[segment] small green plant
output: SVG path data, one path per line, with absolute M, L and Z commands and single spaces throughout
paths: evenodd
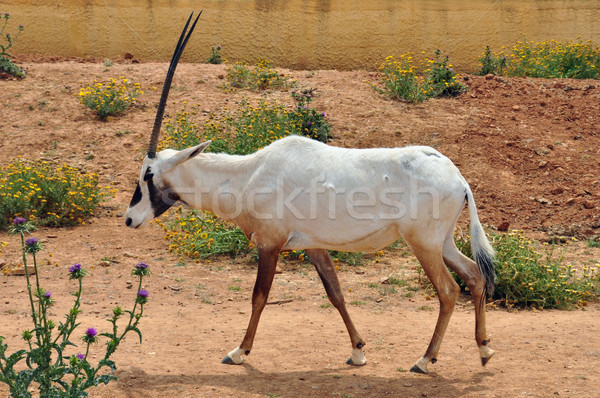
M 598 297 L 600 293 L 600 264 L 596 267 L 587 265 L 578 271 L 571 264 L 566 264 L 562 257 L 555 258 L 551 245 L 544 255 L 535 248 L 533 242 L 525 238 L 519 230 L 504 234 L 495 234 L 491 235 L 492 244 L 496 252 L 496 287 L 492 299 L 501 300 L 502 305 L 513 306 L 547 308 L 568 308 L 578 305 L 586 305 L 588 300 Z M 469 237 L 457 234 L 455 240 L 459 249 L 467 256 L 471 256 Z M 455 274 L 455 279 L 464 288 L 464 282 Z
M 99 186 L 97 173 L 85 173 L 78 169 L 65 165 L 57 165 L 44 161 L 30 161 L 20 160 L 0 169 L 0 229 L 8 228 L 11 217 L 21 216 L 33 221 L 41 225 L 56 227 L 84 224 L 87 219 L 94 214 L 94 211 L 101 201 L 108 196 L 108 189 Z
M 309 107 L 314 95 L 314 89 L 308 89 L 300 92 L 292 91 L 292 96 L 297 104 L 296 108 L 290 114 L 292 121 L 300 130 L 300 134 L 317 140 L 322 142 L 326 142 L 329 140 L 330 126 L 326 120 L 326 114 L 323 112 L 319 113 L 314 109 Z
M 7 52 L 13 45 L 24 29 L 24 25 L 19 25 L 17 29 L 17 34 L 14 36 L 9 33 L 4 33 L 6 27 L 10 18 L 10 13 L 0 14 L 0 20 L 4 20 L 0 29 L 0 71 L 19 78 L 25 78 L 25 73 L 23 69 L 16 65 L 11 60 L 12 56 Z M 5 39 L 6 43 L 3 43 Z
M 87 390 L 101 383 L 106 384 L 115 379 L 116 364 L 110 358 L 128 333 L 135 332 L 142 341 L 142 335 L 138 325 L 143 315 L 144 307 L 148 300 L 148 291 L 142 288 L 143 278 L 149 275 L 148 266 L 144 263 L 137 264 L 131 273 L 139 279 L 137 294 L 132 310 L 124 310 L 120 307 L 115 307 L 109 321 L 111 325 L 109 332 L 99 334 L 95 328 L 88 328 L 81 338 L 84 344 L 81 350 L 72 336 L 79 325 L 77 318 L 81 311 L 83 281 L 86 271 L 80 264 L 73 265 L 68 271 L 69 279 L 77 282 L 74 304 L 66 316 L 66 320 L 57 324 L 50 318 L 49 310 L 55 301 L 52 293 L 43 289 L 40 282 L 36 254 L 43 249 L 37 238 L 24 238 L 34 227 L 23 218 L 14 218 L 10 233 L 20 237 L 33 329 L 23 331 L 22 336 L 28 347 L 8 355 L 8 346 L 4 341 L 4 337 L 0 337 L 0 382 L 8 384 L 10 396 L 17 398 L 26 398 L 34 396 L 31 391 L 37 390 L 40 397 L 54 397 L 75 398 L 88 396 Z M 95 367 L 90 361 L 90 347 L 98 341 L 100 336 L 108 338 L 105 354 Z M 124 314 L 130 315 L 124 330 L 120 332 L 117 324 Z M 31 255 L 35 277 L 32 287 L 32 276 L 27 265 L 27 257 Z M 17 366 L 23 360 L 23 366 Z
M 118 79 L 113 78 L 107 83 L 100 83 L 95 80 L 93 85 L 82 87 L 77 95 L 79 96 L 80 102 L 95 113 L 102 120 L 108 121 L 113 116 L 124 112 L 131 104 L 135 102 L 138 96 L 144 94 L 140 87 L 139 83 L 132 83 L 127 79 L 122 76 Z
M 588 244 L 587 246 L 591 248 L 600 248 L 600 239 L 595 239 L 597 240 L 588 240 Z
M 228 68 L 226 77 L 229 87 L 240 89 L 246 89 L 256 91 L 262 91 L 268 89 L 286 89 L 295 85 L 295 82 L 284 76 L 274 69 L 271 63 L 265 60 L 259 59 L 256 65 L 252 66 L 242 63 L 237 63 Z
M 441 58 L 441 50 L 435 50 L 435 59 L 430 60 L 431 66 L 426 72 L 426 85 L 432 88 L 430 96 L 435 97 L 454 97 L 459 95 L 464 92 L 468 91 L 468 87 L 457 79 L 460 77 L 454 71 L 451 64 L 449 64 L 449 56 L 447 55 Z
M 499 55 L 499 54 L 492 53 L 490 47 L 486 45 L 483 55 L 479 59 L 480 64 L 477 73 L 478 75 L 482 75 L 493 74 L 502 75 L 507 63 L 507 57 L 503 54 Z
M 223 62 L 222 55 L 221 57 L 220 51 L 222 50 L 222 46 L 220 45 L 216 45 L 218 46 L 212 46 L 211 49 L 211 54 L 209 57 L 206 61 L 206 63 L 213 64 L 222 64 Z

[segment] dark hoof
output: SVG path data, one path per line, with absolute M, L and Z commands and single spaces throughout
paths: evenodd
M 349 358 L 346 362 L 346 364 L 350 365 L 354 365 L 354 364 L 351 358 Z
M 228 356 L 227 356 L 223 358 L 221 362 L 222 364 L 226 364 L 235 365 L 236 363 Z
M 482 367 L 483 365 L 484 367 L 487 363 L 491 358 L 492 357 L 489 357 L 485 358 L 481 358 Z
M 409 370 L 412 372 L 422 374 L 426 374 L 429 372 L 422 370 L 424 369 L 419 368 L 419 367 L 415 365 Z

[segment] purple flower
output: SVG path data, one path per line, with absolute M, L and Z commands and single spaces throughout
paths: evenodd
M 149 294 L 148 290 L 142 289 L 138 291 L 138 296 L 144 298 L 148 298 Z
M 77 354 L 76 357 L 81 360 L 82 360 L 86 357 L 84 355 L 80 353 L 81 354 Z
M 89 344 L 96 343 L 97 341 L 97 332 L 95 328 L 88 328 L 86 331 L 85 335 L 83 337 L 83 341 Z
M 321 115 L 323 115 L 321 116 L 325 118 L 326 117 L 326 113 L 324 111 Z
M 33 246 L 35 245 L 40 241 L 36 238 L 29 238 L 25 240 L 25 245 L 28 246 Z
M 86 336 L 91 339 L 93 339 L 97 334 L 97 330 L 94 328 L 88 328 L 86 331 Z
M 13 220 L 13 225 L 20 225 L 25 223 L 26 221 L 26 219 L 21 217 L 15 217 Z
M 137 264 L 136 267 L 138 269 L 144 270 L 148 268 L 149 267 L 146 263 L 142 262 L 141 262 Z
M 51 298 L 52 294 L 51 292 L 47 291 L 44 294 L 44 298 L 48 298 L 47 299 Z
M 220 46 L 219 44 L 217 47 L 217 50 L 221 50 L 222 48 L 221 44 Z
M 69 271 L 70 273 L 74 273 L 80 271 L 81 269 L 81 264 L 78 263 L 70 267 Z

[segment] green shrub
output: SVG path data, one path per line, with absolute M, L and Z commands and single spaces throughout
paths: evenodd
M 551 248 L 544 254 L 537 251 L 532 242 L 524 237 L 521 232 L 515 231 L 505 234 L 495 234 L 491 236 L 492 244 L 496 252 L 496 287 L 492 299 L 501 301 L 503 305 L 512 306 L 547 308 L 569 308 L 576 305 L 585 305 L 587 300 L 598 297 L 600 290 L 600 281 L 597 267 L 584 266 L 581 271 L 577 271 L 571 264 L 565 264 L 564 258 L 554 258 Z M 457 247 L 467 256 L 471 256 L 469 236 L 456 235 Z M 457 282 L 464 288 L 465 284 L 458 276 L 454 275 Z
M 276 89 L 286 89 L 295 85 L 295 81 L 290 81 L 287 77 L 282 75 L 273 67 L 271 63 L 265 60 L 259 60 L 253 67 L 243 63 L 237 63 L 228 68 L 226 77 L 229 87 L 241 89 L 246 89 L 256 91 L 260 91 L 273 88 Z
M 226 222 L 210 212 L 206 212 L 193 209 L 184 210 L 180 206 L 172 216 L 166 219 L 157 221 L 165 233 L 165 238 L 170 241 L 169 251 L 197 260 L 207 259 L 220 255 L 236 256 L 250 251 L 249 242 L 241 230 L 234 225 Z
M 502 75 L 507 63 L 507 58 L 504 54 L 500 55 L 498 54 L 492 53 L 490 47 L 486 46 L 484 50 L 484 54 L 479 59 L 479 69 L 475 74 L 482 75 L 493 74 Z
M 93 85 L 81 88 L 78 94 L 81 103 L 96 113 L 101 120 L 109 120 L 111 116 L 119 114 L 125 111 L 136 100 L 138 96 L 145 93 L 141 91 L 139 83 L 132 83 L 122 76 L 118 79 L 113 78 L 107 83 L 100 83 L 95 80 Z
M 18 216 L 25 217 L 30 220 L 34 220 L 37 224 L 55 227 L 68 226 L 83 224 L 91 216 L 98 205 L 108 194 L 108 189 L 98 186 L 98 176 L 93 173 L 86 173 L 66 165 L 57 165 L 42 161 L 31 161 L 19 160 L 19 161 L 0 168 L 0 229 L 8 228 L 11 218 Z
M 448 56 L 441 58 L 441 50 L 435 50 L 435 58 L 429 60 L 425 63 L 421 61 L 416 61 L 412 53 L 402 54 L 399 60 L 395 60 L 393 56 L 389 56 L 380 67 L 379 76 L 382 87 L 373 86 L 377 91 L 395 100 L 416 103 L 422 102 L 429 98 L 444 96 L 457 96 L 469 88 L 458 80 L 460 76 L 454 72 Z
M 295 109 L 289 113 L 292 125 L 299 129 L 299 134 L 312 138 L 325 143 L 330 139 L 330 126 L 326 120 L 326 116 L 325 113 L 320 113 L 309 106 L 314 96 L 314 89 L 308 89 L 300 92 L 300 93 L 293 91 L 292 95 L 297 105 Z
M 524 39 L 515 44 L 510 52 L 505 54 L 504 49 L 499 53 L 492 54 L 487 46 L 480 61 L 480 74 L 491 73 L 504 74 L 508 76 L 523 76 L 543 78 L 562 78 L 599 79 L 600 57 L 600 49 L 590 41 L 582 42 L 581 40 L 573 41 L 568 40 L 561 42 L 554 40 L 539 42 L 528 41 Z
M 0 72 L 7 73 L 15 77 L 21 78 L 25 78 L 25 72 L 11 61 L 12 56 L 7 52 L 13 45 L 24 29 L 23 25 L 19 25 L 16 36 L 14 36 L 9 33 L 4 33 L 6 27 L 10 18 L 10 13 L 0 14 L 0 20 L 4 20 L 0 29 Z

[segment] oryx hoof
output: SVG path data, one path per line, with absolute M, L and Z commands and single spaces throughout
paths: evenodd
M 427 368 L 429 361 L 427 358 L 423 357 L 418 361 L 417 362 L 410 370 L 411 372 L 415 373 L 424 374 L 428 374 L 429 372 Z
M 496 352 L 485 345 L 479 346 L 479 348 L 482 366 L 485 366 L 487 363 L 495 353 Z
M 366 364 L 367 362 L 366 358 L 361 350 L 357 349 L 353 349 L 352 355 L 351 356 L 346 362 L 346 364 L 356 366 L 362 366 Z
M 230 352 L 222 359 L 221 363 L 226 364 L 230 364 L 237 365 L 241 364 L 245 361 L 244 360 L 241 355 L 242 355 L 243 351 L 238 347 Z

